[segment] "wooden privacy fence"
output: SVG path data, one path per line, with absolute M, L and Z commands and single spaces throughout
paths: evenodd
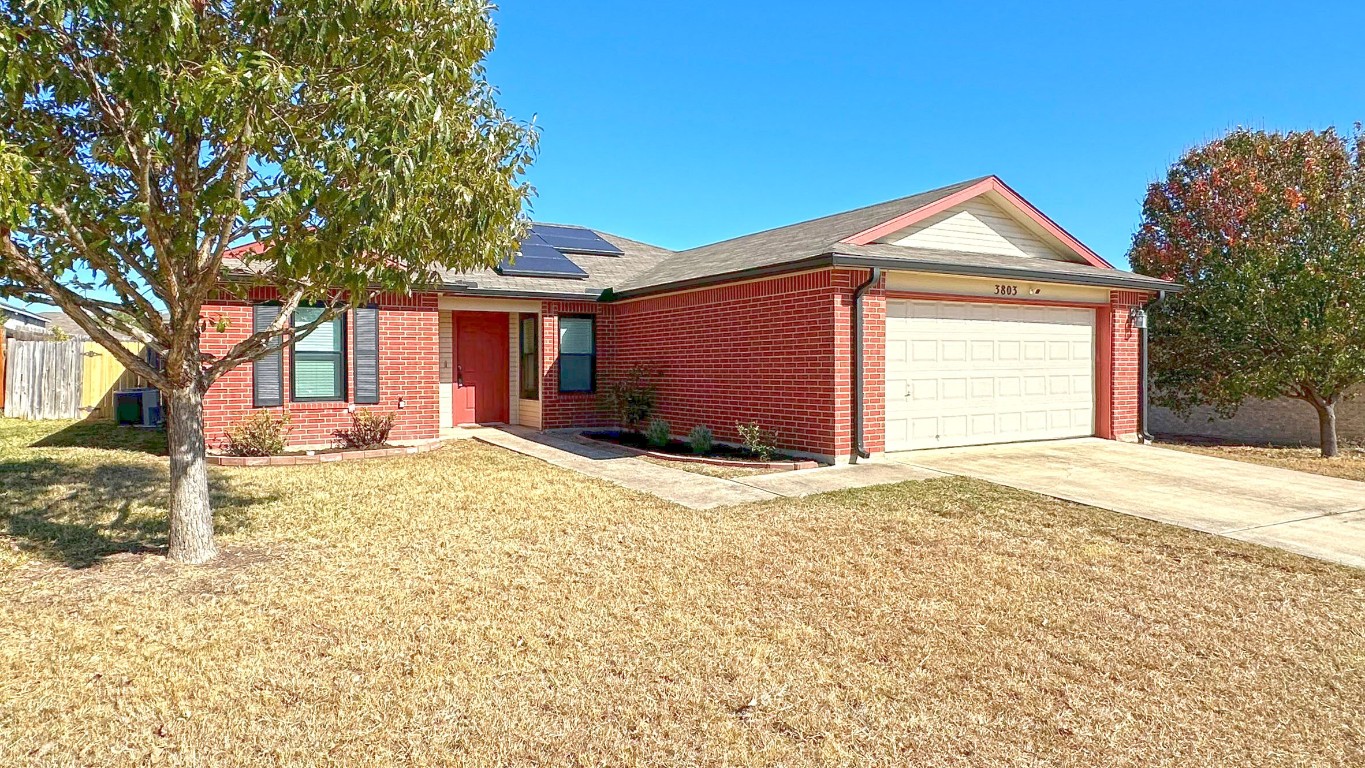
M 5 416 L 30 419 L 72 419 L 81 417 L 81 401 L 84 371 L 84 341 L 28 341 L 12 339 L 7 342 Z
M 111 353 L 95 342 L 80 340 L 57 341 L 8 339 L 5 350 L 3 411 L 6 417 L 34 419 L 112 418 L 114 391 L 145 386 L 144 381 L 124 368 Z M 140 354 L 144 346 L 139 343 L 125 343 L 129 349 Z
M 147 382 L 135 374 L 130 372 L 107 350 L 96 342 L 86 341 L 85 346 L 85 361 L 82 394 L 82 410 L 92 418 L 110 419 L 114 418 L 114 391 L 141 388 L 148 386 Z M 138 342 L 125 342 L 123 346 L 140 355 L 146 346 Z

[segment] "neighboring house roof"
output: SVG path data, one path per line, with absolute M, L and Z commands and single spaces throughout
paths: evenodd
M 68 316 L 64 312 L 58 311 L 42 312 L 44 318 L 49 322 L 49 329 L 59 329 L 67 335 L 73 338 L 88 338 L 88 334 Z M 116 338 L 123 338 L 121 334 L 115 334 Z
M 5 304 L 0 304 L 0 317 L 3 317 L 6 321 L 13 320 L 20 324 L 38 326 L 44 328 L 48 327 L 48 321 L 39 314 L 35 313 Z

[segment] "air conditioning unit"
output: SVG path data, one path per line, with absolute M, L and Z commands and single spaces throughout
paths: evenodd
M 114 392 L 115 419 L 118 424 L 148 427 L 157 427 L 163 422 L 164 416 L 158 389 L 153 388 L 123 390 Z
M 163 420 L 163 410 L 161 405 L 159 389 L 152 388 L 141 390 L 142 394 L 141 405 L 141 427 L 155 427 L 160 426 Z

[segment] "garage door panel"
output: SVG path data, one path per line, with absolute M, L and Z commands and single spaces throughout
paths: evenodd
M 887 307 L 887 450 L 892 450 L 1093 435 L 1094 407 L 1094 312 L 1086 309 L 1000 304 L 891 300 Z

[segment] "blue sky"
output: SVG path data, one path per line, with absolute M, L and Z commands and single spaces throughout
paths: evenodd
M 1243 3 L 1041 4 L 756 1 L 731 3 L 554 2 L 506 0 L 495 16 L 501 33 L 488 69 L 506 110 L 541 126 L 541 154 L 529 177 L 538 190 L 533 213 L 539 220 L 578 223 L 673 248 L 688 247 L 995 173 L 1096 251 L 1122 266 L 1146 186 L 1186 149 L 1238 125 L 1276 129 L 1347 127 L 1365 116 L 1358 9 L 1344 3 L 1264 4 Z

